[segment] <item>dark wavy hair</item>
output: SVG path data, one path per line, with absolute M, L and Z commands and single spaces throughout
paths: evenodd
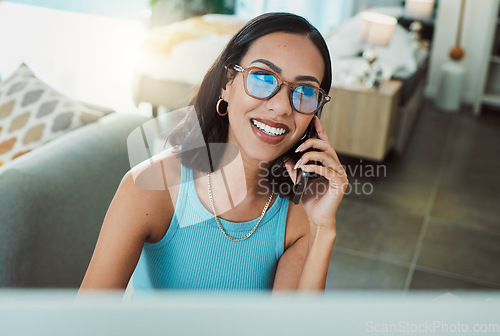
M 281 12 L 274 12 L 260 15 L 251 20 L 235 34 L 209 69 L 191 103 L 194 107 L 195 113 L 188 114 L 184 120 L 169 134 L 168 140 L 172 146 L 181 146 L 181 149 L 177 155 L 184 166 L 204 172 L 212 172 L 218 169 L 224 150 L 224 146 L 213 147 L 208 145 L 215 143 L 227 143 L 229 123 L 228 118 L 219 116 L 216 111 L 216 105 L 221 91 L 226 85 L 228 81 L 227 67 L 240 63 L 254 41 L 263 36 L 277 32 L 283 32 L 305 36 L 310 39 L 320 52 L 324 63 L 324 73 L 320 87 L 328 93 L 331 86 L 331 64 L 329 52 L 325 41 L 317 29 L 302 17 L 294 14 Z M 272 173 L 267 175 L 276 194 L 286 197 L 290 197 L 292 184 L 283 163 L 284 157 L 294 157 L 293 148 L 286 153 L 274 160 L 269 166 Z M 199 147 L 199 143 L 205 143 L 207 147 Z M 283 188 L 283 184 L 287 184 L 289 188 Z M 309 125 L 308 130 L 312 127 Z

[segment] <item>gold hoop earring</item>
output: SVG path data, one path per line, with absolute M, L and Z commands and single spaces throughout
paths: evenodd
M 228 113 L 228 103 L 226 101 L 225 102 L 221 96 L 219 96 L 219 100 L 217 102 L 216 108 L 216 112 L 221 116 L 226 116 Z M 225 113 L 222 113 L 219 111 L 220 105 L 223 101 L 225 104 Z

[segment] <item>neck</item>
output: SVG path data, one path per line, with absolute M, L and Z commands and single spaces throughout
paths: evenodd
M 217 170 L 210 174 L 211 186 L 211 192 L 209 192 L 205 173 L 198 172 L 195 178 L 197 185 L 196 189 L 201 191 L 200 195 L 205 195 L 209 194 L 205 200 L 205 205 L 209 210 L 210 206 L 208 198 L 212 198 L 218 215 L 224 214 L 228 220 L 239 221 L 253 219 L 259 214 L 270 195 L 271 189 L 268 185 L 267 178 L 267 166 L 260 162 L 246 157 L 239 152 L 227 153 L 228 148 L 234 150 L 235 146 L 229 146 L 225 150 Z
M 246 192 L 247 196 L 256 197 L 269 196 L 270 190 L 267 178 L 268 174 L 268 163 L 253 159 L 246 156 L 239 150 L 236 156 L 233 148 L 228 148 L 225 151 L 218 169 L 217 170 L 214 175 L 219 175 L 222 169 L 224 173 L 224 182 L 239 190 Z

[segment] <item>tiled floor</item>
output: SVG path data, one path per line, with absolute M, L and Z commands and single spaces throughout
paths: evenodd
M 339 210 L 337 218 L 338 236 L 332 255 L 327 285 L 328 289 L 378 289 L 406 291 L 425 289 L 448 291 L 490 289 L 500 290 L 500 111 L 484 110 L 480 117 L 474 117 L 468 107 L 457 113 L 444 113 L 435 108 L 431 101 L 426 101 L 404 154 L 390 153 L 385 162 L 379 163 L 340 156 L 350 178 L 351 186 Z

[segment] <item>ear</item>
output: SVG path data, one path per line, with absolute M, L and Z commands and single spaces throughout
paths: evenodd
M 225 83 L 222 88 L 221 91 L 221 96 L 224 97 L 228 97 L 230 94 L 231 87 L 235 76 L 234 71 L 232 71 L 228 69 L 226 69 L 226 76 Z

